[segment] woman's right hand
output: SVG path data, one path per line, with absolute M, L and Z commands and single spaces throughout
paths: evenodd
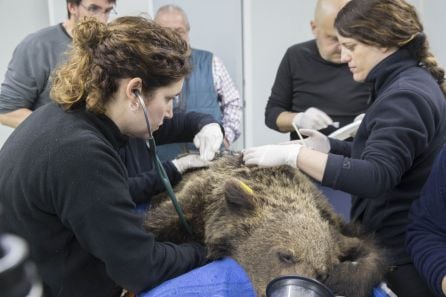
M 208 167 L 210 165 L 210 161 L 203 160 L 198 154 L 189 154 L 182 157 L 172 160 L 172 162 L 179 172 L 182 174 L 189 169 L 198 168 Z

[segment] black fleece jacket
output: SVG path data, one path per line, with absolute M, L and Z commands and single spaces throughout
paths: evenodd
M 391 252 L 393 256 L 392 263 L 396 265 L 411 262 L 404 248 L 405 233 L 408 222 L 408 211 L 413 201 L 419 197 L 421 189 L 429 174 L 433 162 L 446 140 L 446 99 L 438 84 L 428 72 L 417 64 L 404 47 L 386 58 L 373 68 L 366 79 L 374 84 L 373 103 L 367 111 L 354 139 L 353 143 L 331 140 L 331 148 L 322 184 L 353 194 L 351 218 L 364 224 L 369 231 L 374 232 L 381 241 Z
M 116 125 L 108 118 L 80 110 L 65 112 L 53 102 L 37 110 L 14 131 L 0 151 L 0 202 L 3 207 L 1 222 L 8 232 L 16 233 L 28 241 L 33 261 L 36 263 L 44 284 L 46 297 L 61 296 L 84 296 L 107 297 L 117 295 L 120 286 L 134 292 L 140 292 L 205 263 L 205 248 L 195 243 L 178 245 L 156 242 L 154 236 L 145 232 L 142 226 L 142 217 L 135 213 L 135 205 L 130 195 L 126 168 L 118 153 L 118 148 L 125 144 L 126 138 L 121 135 Z

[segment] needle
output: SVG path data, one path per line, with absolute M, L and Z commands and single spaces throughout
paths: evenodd
M 292 125 L 296 132 L 298 136 L 301 141 L 303 146 L 307 147 L 307 145 L 305 143 L 303 138 L 296 125 L 294 124 L 296 123 L 292 123 Z

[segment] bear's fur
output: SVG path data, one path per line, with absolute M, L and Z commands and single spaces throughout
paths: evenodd
M 208 258 L 213 259 L 229 256 L 233 258 L 246 270 L 259 296 L 264 296 L 266 285 L 274 278 L 281 275 L 300 275 L 318 279 L 329 287 L 335 294 L 350 297 L 369 297 L 373 287 L 380 282 L 385 269 L 383 250 L 378 249 L 370 238 L 361 234 L 356 226 L 345 224 L 310 180 L 298 170 L 285 166 L 270 168 L 248 167 L 244 166 L 240 156 L 225 156 L 207 169 L 193 172 L 185 175 L 183 180 L 175 189 L 177 197 L 184 211 L 187 220 L 192 227 L 194 235 L 190 236 L 179 222 L 178 216 L 171 202 L 168 198 L 151 209 L 145 222 L 146 229 L 155 234 L 158 240 L 179 243 L 195 240 L 206 245 L 208 249 Z

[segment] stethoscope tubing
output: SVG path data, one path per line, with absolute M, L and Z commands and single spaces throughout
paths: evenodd
M 172 186 L 159 158 L 156 153 L 156 144 L 154 140 L 150 123 L 146 106 L 140 92 L 136 91 L 134 93 L 139 100 L 143 111 L 145 120 L 147 127 L 149 137 L 146 141 L 152 160 L 154 166 L 165 187 L 166 191 L 172 202 L 181 222 L 189 234 L 193 235 L 192 230 L 189 224 L 188 224 L 183 211 L 179 203 L 173 190 Z

